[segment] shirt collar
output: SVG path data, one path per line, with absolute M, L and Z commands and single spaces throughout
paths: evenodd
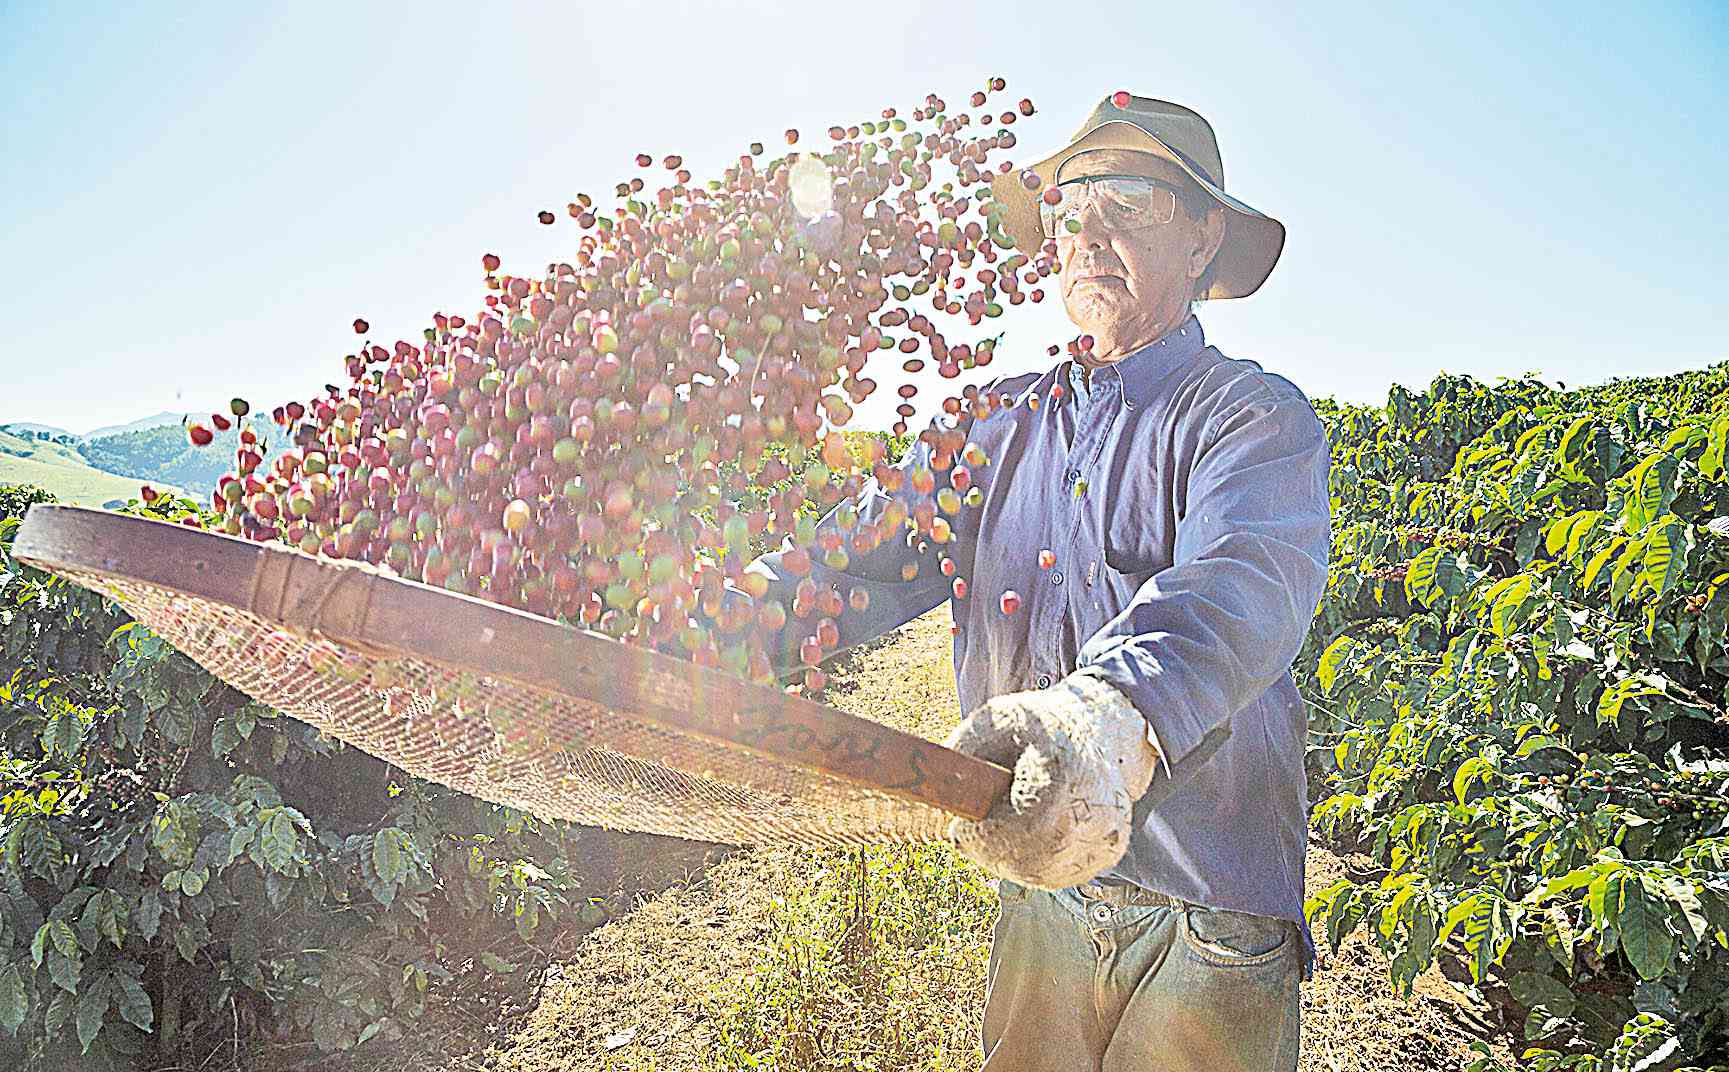
M 1100 376 L 1116 376 L 1120 383 L 1125 404 L 1132 407 L 1146 402 L 1169 376 L 1191 363 L 1206 347 L 1205 337 L 1198 319 L 1191 313 L 1181 324 L 1156 341 L 1116 361 L 1093 371 L 1093 384 L 1096 388 Z M 1062 380 L 1068 381 L 1072 369 L 1064 369 Z

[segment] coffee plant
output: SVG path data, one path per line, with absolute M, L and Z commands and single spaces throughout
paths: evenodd
M 222 1040 L 306 1042 L 328 1051 L 398 1037 L 423 1007 L 428 988 L 469 957 L 506 972 L 549 918 L 596 923 L 584 876 L 613 834 L 536 821 L 415 780 L 247 700 L 88 591 L 15 562 L 7 552 L 23 508 L 49 497 L 36 489 L 0 488 L 0 914 L 0 1067 L 106 1069 L 173 1066 L 177 1053 L 205 1056 Z M 189 515 L 197 504 L 163 498 L 141 512 L 169 521 Z
M 1361 928 L 1391 957 L 1392 982 L 1402 990 L 1435 961 L 1521 1016 L 1531 1069 L 1657 1069 L 1721 1058 L 1729 1047 L 1729 516 L 1727 365 L 1708 370 L 1568 392 L 1525 378 L 1491 388 L 1466 377 L 1442 376 L 1420 395 L 1395 388 L 1385 409 L 1321 404 L 1333 445 L 1334 570 L 1297 670 L 1310 710 L 1316 828 L 1374 859 L 1379 874 L 1336 882 L 1308 904 L 1311 920 L 1333 946 Z

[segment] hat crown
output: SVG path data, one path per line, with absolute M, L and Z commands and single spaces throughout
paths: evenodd
M 1190 109 L 1174 103 L 1150 98 L 1131 96 L 1126 107 L 1118 108 L 1107 95 L 1095 108 L 1074 134 L 1071 141 L 1079 141 L 1092 131 L 1111 123 L 1128 123 L 1142 130 L 1182 157 L 1214 185 L 1222 189 L 1224 185 L 1222 162 L 1215 133 L 1204 118 Z

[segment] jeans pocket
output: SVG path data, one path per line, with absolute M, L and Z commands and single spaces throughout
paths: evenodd
M 1207 964 L 1226 967 L 1242 967 L 1270 964 L 1291 951 L 1296 934 L 1295 925 L 1288 920 L 1227 910 L 1192 906 L 1184 912 L 1182 934 L 1185 946 L 1190 956 Z

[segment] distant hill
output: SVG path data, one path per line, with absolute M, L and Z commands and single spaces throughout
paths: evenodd
M 186 417 L 197 419 L 202 415 L 163 411 L 155 415 L 121 425 L 107 426 L 95 429 L 78 438 L 85 440 L 94 440 L 167 425 L 179 426 Z
M 53 491 L 63 501 L 78 505 L 101 506 L 138 498 L 141 480 L 103 471 L 89 464 L 73 446 L 0 431 L 0 484 L 31 484 Z M 178 494 L 182 488 L 169 482 L 153 482 L 161 491 Z
M 136 497 L 140 482 L 201 497 L 209 496 L 221 476 L 231 471 L 239 434 L 237 428 L 219 434 L 208 448 L 191 447 L 182 423 L 189 416 L 197 420 L 201 415 L 165 411 L 135 421 L 96 429 L 80 437 L 57 427 L 29 421 L 0 422 L 0 483 L 35 483 L 58 492 L 63 498 L 98 505 L 110 499 Z M 262 452 L 268 460 L 281 448 L 271 441 L 278 430 L 267 422 L 253 424 L 268 448 Z
M 234 453 L 238 446 L 238 429 L 218 433 L 212 445 L 202 448 L 191 447 L 180 423 L 181 415 L 171 415 L 172 423 L 151 425 L 111 435 L 85 437 L 76 448 L 83 461 L 93 468 L 148 482 L 175 485 L 199 496 L 206 496 L 215 489 L 218 479 L 233 469 Z M 262 452 L 267 460 L 281 449 L 271 441 L 275 429 L 266 422 L 262 427 L 254 426 L 266 441 L 267 449 Z
M 19 434 L 29 434 L 29 436 L 47 436 L 54 437 L 65 436 L 69 439 L 79 439 L 65 429 L 58 429 L 51 424 L 37 424 L 31 420 L 6 420 L 0 423 L 0 432 L 9 432 L 15 436 Z

